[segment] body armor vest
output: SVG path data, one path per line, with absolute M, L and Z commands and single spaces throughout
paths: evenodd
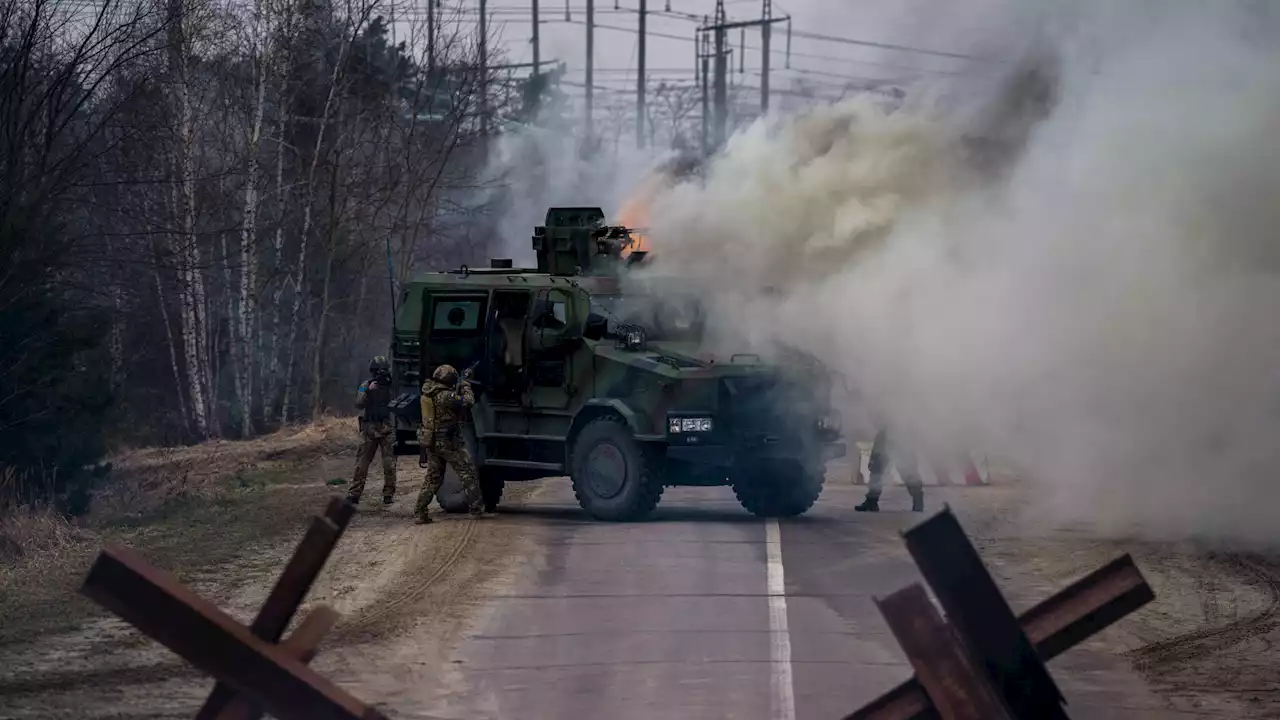
M 365 397 L 364 417 L 367 421 L 378 422 L 384 422 L 390 418 L 389 404 L 391 400 L 391 394 L 390 381 L 378 378 L 378 388 L 371 390 L 366 390 Z

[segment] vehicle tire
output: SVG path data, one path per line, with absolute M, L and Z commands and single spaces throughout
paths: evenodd
M 821 469 L 807 470 L 799 462 L 769 462 L 735 469 L 731 476 L 734 493 L 742 506 L 754 515 L 761 517 L 793 517 L 804 513 L 816 502 L 822 491 L 825 478 Z
M 651 513 L 659 502 L 663 489 L 662 481 L 653 475 L 651 465 L 643 449 L 620 418 L 608 416 L 593 420 L 579 433 L 574 443 L 570 463 L 572 485 L 580 506 L 596 519 L 608 521 L 630 521 L 642 519 Z
M 469 511 L 469 506 L 461 481 L 450 466 L 446 471 L 441 487 L 437 493 L 436 499 L 440 507 L 447 513 L 464 513 Z
M 501 474 L 493 468 L 483 469 L 479 471 L 479 480 L 485 511 L 491 513 L 496 512 L 504 491 L 505 481 Z

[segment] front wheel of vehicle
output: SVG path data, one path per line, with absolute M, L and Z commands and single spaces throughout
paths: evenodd
M 663 492 L 662 482 L 654 476 L 643 449 L 620 418 L 604 417 L 592 421 L 580 432 L 573 446 L 570 465 L 573 488 L 580 506 L 596 519 L 610 521 L 630 521 L 643 519 L 654 510 Z
M 822 491 L 825 478 L 821 468 L 807 469 L 801 463 L 793 461 L 759 463 L 748 467 L 736 468 L 731 475 L 733 489 L 741 505 L 755 516 L 762 517 L 793 517 L 803 514 L 816 502 Z

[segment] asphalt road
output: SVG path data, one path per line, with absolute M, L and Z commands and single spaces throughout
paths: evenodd
M 808 516 L 773 524 L 748 516 L 726 488 L 668 490 L 652 521 L 629 524 L 594 523 L 578 509 L 566 480 L 490 522 L 516 523 L 530 530 L 534 549 L 502 592 L 487 599 L 481 622 L 458 650 L 453 663 L 465 682 L 447 703 L 457 717 L 637 720 L 657 718 L 838 719 L 909 676 L 911 671 L 872 601 L 919 578 L 897 533 L 924 516 L 907 512 L 908 500 L 900 488 L 890 488 L 882 501 L 884 512 L 870 517 L 852 512 L 861 492 L 846 483 L 835 483 Z M 1170 713 L 1121 660 L 1079 648 L 1056 660 L 1051 667 L 1075 717 L 1145 719 L 1212 717 Z M 982 491 L 953 487 L 929 496 L 932 508 L 949 493 Z

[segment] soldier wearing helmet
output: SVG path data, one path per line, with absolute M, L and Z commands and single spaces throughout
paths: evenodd
M 369 365 L 370 379 L 362 382 L 358 390 L 356 408 L 361 411 L 359 422 L 361 441 L 352 483 L 346 499 L 353 504 L 358 504 L 364 491 L 370 465 L 375 454 L 380 451 L 384 477 L 383 492 L 383 503 L 392 504 L 396 487 L 396 468 L 393 443 L 395 433 L 394 424 L 389 407 L 392 382 L 390 364 L 386 356 L 376 356 Z
M 431 378 L 423 384 L 420 396 L 422 419 L 419 439 L 425 460 L 426 478 L 415 507 L 415 519 L 418 524 L 431 523 L 428 511 L 431 502 L 442 485 L 446 464 L 451 465 L 462 482 L 472 516 L 480 516 L 483 512 L 483 501 L 475 469 L 461 434 L 461 427 L 467 411 L 474 405 L 475 399 L 469 382 L 470 370 L 463 374 L 461 382 L 456 368 L 446 364 L 437 367 Z

